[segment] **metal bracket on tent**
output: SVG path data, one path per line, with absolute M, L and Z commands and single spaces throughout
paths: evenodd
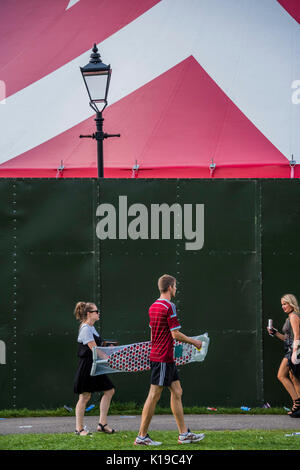
M 132 169 L 132 178 L 137 178 L 138 176 L 139 165 L 137 163 L 137 159 L 135 163 L 135 164 Z
M 61 159 L 61 163 L 60 165 L 57 169 L 56 179 L 57 178 L 61 178 L 62 176 L 63 171 L 65 167 L 64 168 L 63 162 Z
M 292 154 L 292 160 L 289 161 L 290 166 L 291 168 L 291 172 L 290 177 L 293 178 L 294 178 L 294 168 L 296 165 L 296 159 L 295 161 Z
M 210 176 L 213 177 L 213 173 L 216 167 L 216 165 L 213 161 L 213 157 L 212 160 L 209 166 L 210 170 Z

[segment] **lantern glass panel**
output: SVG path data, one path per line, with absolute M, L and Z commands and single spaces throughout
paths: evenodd
M 92 73 L 84 73 L 84 76 L 88 90 L 91 100 L 96 103 L 99 102 L 106 102 L 107 94 L 109 75 L 107 72 L 94 72 Z

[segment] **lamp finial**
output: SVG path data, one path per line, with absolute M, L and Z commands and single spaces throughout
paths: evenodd
M 90 63 L 98 63 L 102 62 L 100 58 L 100 53 L 99 55 L 98 49 L 96 43 L 95 43 L 92 50 L 92 54 L 90 56 Z

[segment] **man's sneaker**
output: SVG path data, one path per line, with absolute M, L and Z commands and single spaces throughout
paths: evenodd
M 149 435 L 148 434 L 144 437 L 139 437 L 141 436 L 136 437 L 135 442 L 134 440 L 134 445 L 142 445 L 153 446 L 157 446 L 162 444 L 162 442 L 155 441 L 151 439 Z
M 190 429 L 188 429 L 188 432 L 183 434 L 179 434 L 178 441 L 178 443 L 182 444 L 186 444 L 198 442 L 205 438 L 205 434 L 201 433 L 202 434 L 196 434 L 190 431 Z

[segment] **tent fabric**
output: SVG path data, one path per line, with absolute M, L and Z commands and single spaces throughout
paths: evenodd
M 97 43 L 103 61 L 111 64 L 113 70 L 108 105 L 103 114 L 105 133 L 121 133 L 121 138 L 111 138 L 104 141 L 104 176 L 112 178 L 195 178 L 218 177 L 222 178 L 299 177 L 298 165 L 290 164 L 300 153 L 300 135 L 298 128 L 300 113 L 300 55 L 299 2 L 291 0 L 244 0 L 171 0 L 52 0 L 50 9 L 48 3 L 35 0 L 2 0 L 0 7 L 0 100 L 0 122 L 2 130 L 0 145 L 0 177 L 97 177 L 97 147 L 94 139 L 80 139 L 78 135 L 95 133 L 95 124 L 79 69 L 88 62 L 92 43 Z
M 300 3 L 296 0 L 278 0 L 284 9 L 285 8 L 288 13 L 300 24 Z

